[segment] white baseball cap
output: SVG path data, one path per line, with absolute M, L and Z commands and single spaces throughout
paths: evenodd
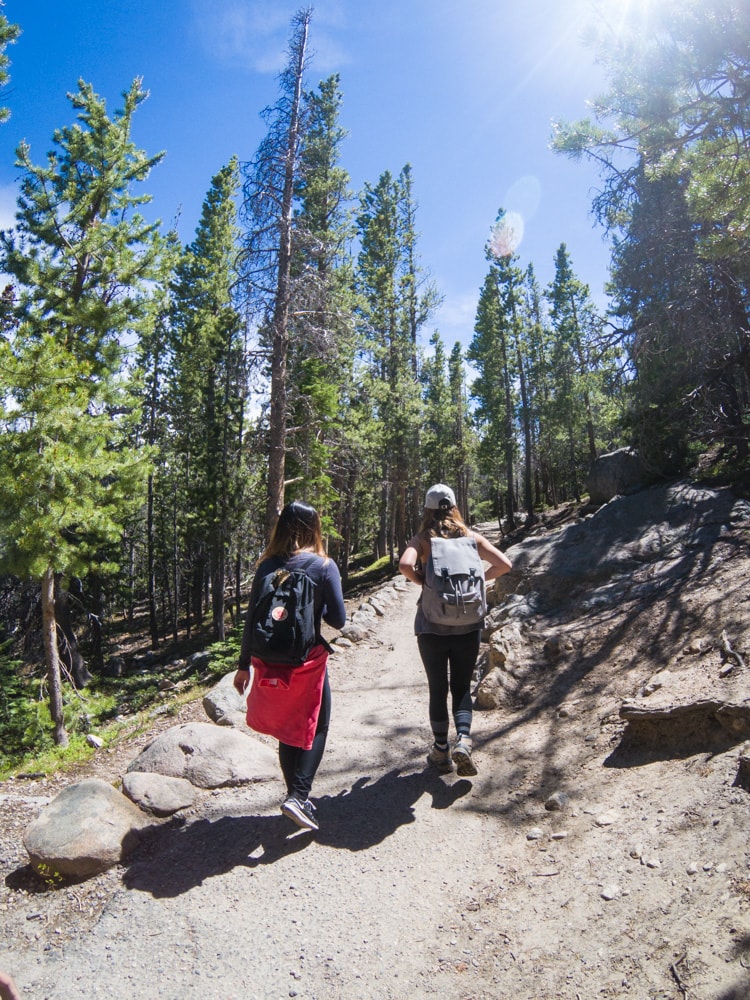
M 456 506 L 455 496 L 453 490 L 448 486 L 444 484 L 436 484 L 430 488 L 427 492 L 424 505 L 426 509 L 434 510 L 438 510 L 447 503 L 452 507 Z

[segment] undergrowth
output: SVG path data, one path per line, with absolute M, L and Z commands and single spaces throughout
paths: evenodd
M 84 690 L 77 690 L 67 682 L 63 687 L 64 719 L 69 741 L 66 747 L 55 745 L 52 736 L 53 728 L 49 710 L 46 676 L 22 675 L 20 661 L 8 657 L 6 649 L 0 648 L 0 781 L 19 774 L 47 774 L 85 762 L 99 750 L 86 741 L 90 733 L 101 740 L 104 748 L 111 747 L 148 729 L 156 715 L 175 715 L 183 705 L 199 697 L 225 674 L 235 668 L 239 651 L 239 636 L 208 647 L 208 661 L 198 669 L 174 664 L 159 664 L 114 678 L 96 676 Z
M 241 627 L 230 630 L 227 640 L 207 646 L 208 661 L 197 668 L 181 667 L 172 663 L 156 663 L 149 667 L 135 669 L 117 678 L 97 676 L 81 691 L 68 682 L 63 685 L 64 719 L 69 742 L 66 747 L 55 746 L 49 708 L 46 675 L 41 664 L 32 672 L 24 671 L 22 661 L 10 657 L 8 644 L 0 647 L 0 781 L 19 774 L 47 774 L 85 762 L 98 751 L 86 741 L 90 733 L 102 741 L 104 749 L 149 729 L 156 714 L 177 714 L 182 705 L 198 698 L 222 677 L 236 668 L 241 641 Z M 350 595 L 391 575 L 390 559 L 386 556 L 379 560 L 358 566 L 350 575 L 346 591 Z

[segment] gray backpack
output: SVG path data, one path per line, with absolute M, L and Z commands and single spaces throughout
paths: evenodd
M 421 608 L 426 619 L 433 624 L 457 626 L 481 624 L 487 610 L 483 564 L 474 537 L 464 536 L 456 538 L 432 538 L 430 555 L 425 569 L 425 580 L 421 597 Z

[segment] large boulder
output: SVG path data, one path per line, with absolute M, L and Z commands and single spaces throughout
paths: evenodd
M 203 707 L 210 719 L 217 725 L 236 728 L 245 732 L 249 732 L 246 722 L 246 696 L 241 696 L 234 687 L 233 682 L 235 671 L 227 674 L 211 689 L 204 696 L 202 700 Z
M 609 453 L 602 455 L 592 463 L 586 482 L 586 488 L 591 503 L 597 505 L 608 502 L 616 496 L 631 493 L 644 486 L 645 470 L 639 454 L 634 449 L 622 448 Z
M 533 644 L 524 634 L 521 624 L 516 621 L 512 621 L 492 632 L 482 664 L 482 676 L 475 693 L 475 704 L 478 709 L 489 710 L 505 707 L 513 704 L 520 690 L 534 671 L 536 665 Z
M 186 779 L 199 788 L 214 788 L 268 781 L 278 777 L 278 766 L 275 752 L 259 741 L 234 729 L 215 726 L 209 723 L 187 723 L 167 730 L 149 744 L 129 766 L 128 771 L 155 772 L 164 775 Z
M 152 772 L 131 771 L 125 774 L 123 780 L 123 792 L 133 802 L 143 810 L 155 816 L 166 817 L 195 804 L 200 793 L 196 787 L 186 779 L 166 776 Z
M 87 779 L 63 789 L 24 831 L 23 842 L 33 867 L 43 878 L 52 879 L 62 876 L 76 880 L 92 877 L 123 861 L 139 842 L 141 830 L 150 825 L 148 817 L 114 787 L 99 779 Z

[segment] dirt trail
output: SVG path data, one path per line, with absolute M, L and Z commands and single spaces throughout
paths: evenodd
M 417 589 L 408 584 L 369 641 L 331 657 L 333 716 L 328 748 L 313 791 L 321 827 L 316 836 L 296 831 L 278 811 L 283 785 L 216 791 L 182 824 L 165 824 L 129 865 L 93 880 L 85 897 L 74 892 L 24 896 L 10 885 L 0 897 L 1 967 L 11 971 L 25 994 L 37 1000 L 76 1000 L 83 997 L 239 1000 L 297 997 L 306 1000 L 399 1000 L 437 996 L 454 1000 L 592 1000 L 603 996 L 646 999 L 733 1000 L 750 997 L 746 960 L 750 956 L 748 795 L 734 786 L 738 753 L 649 762 L 637 767 L 609 767 L 619 733 L 604 717 L 607 698 L 590 677 L 577 712 L 561 718 L 556 706 L 475 714 L 476 778 L 439 777 L 424 762 L 430 739 L 425 681 L 411 628 Z M 563 809 L 551 812 L 544 804 L 552 793 L 561 792 Z

